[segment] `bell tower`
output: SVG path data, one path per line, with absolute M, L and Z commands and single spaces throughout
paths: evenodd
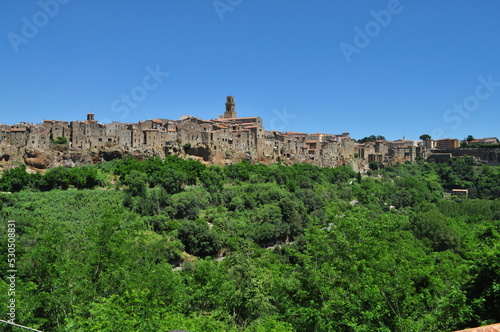
M 232 96 L 227 96 L 227 100 L 225 104 L 226 108 L 224 115 L 224 118 L 236 118 L 237 116 L 235 109 L 234 97 Z

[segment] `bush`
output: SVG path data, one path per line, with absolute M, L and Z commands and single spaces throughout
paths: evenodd
M 68 139 L 65 137 L 57 137 L 56 140 L 53 141 L 54 144 L 64 145 L 68 144 Z

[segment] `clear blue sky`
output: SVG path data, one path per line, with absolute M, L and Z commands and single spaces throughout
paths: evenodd
M 177 119 L 185 113 L 209 120 L 224 112 L 225 96 L 234 94 L 239 116 L 262 116 L 266 129 L 291 131 L 336 133 L 349 132 L 354 139 L 378 133 L 389 139 L 407 138 L 416 139 L 425 132 L 434 137 L 500 136 L 500 0 L 400 0 L 334 0 L 184 0 L 180 1 L 164 0 L 40 0 L 47 5 L 44 10 L 38 1 L 0 0 L 0 123 L 14 124 L 23 121 L 38 123 L 45 119 L 64 120 L 83 120 L 88 112 L 95 112 L 97 121 L 106 122 L 116 120 L 131 122 L 153 118 Z M 148 72 L 156 70 L 164 73 L 155 80 Z M 391 15 L 380 15 L 378 24 L 372 11 Z M 485 85 L 478 77 L 494 82 Z M 452 106 L 465 104 L 461 111 Z M 127 102 L 122 98 L 127 95 L 133 96 Z

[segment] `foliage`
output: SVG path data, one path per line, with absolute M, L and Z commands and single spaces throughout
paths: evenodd
M 68 138 L 64 137 L 58 137 L 52 142 L 55 144 L 61 145 L 65 145 L 68 144 Z
M 7 253 L 6 220 L 16 220 L 16 260 L 19 273 L 16 285 L 16 300 L 20 301 L 17 321 L 45 331 L 158 331 L 180 329 L 197 331 L 451 331 L 500 321 L 500 283 L 500 168 L 476 164 L 472 158 L 453 158 L 446 164 L 416 164 L 375 167 L 364 177 L 347 166 L 331 169 L 305 164 L 267 166 L 245 162 L 219 167 L 169 156 L 165 159 L 151 158 L 142 161 L 131 158 L 82 167 L 52 169 L 43 174 L 31 174 L 23 167 L 6 170 L 0 180 L 0 190 L 13 193 L 0 193 L 0 251 Z M 469 189 L 469 198 L 450 199 L 444 192 L 455 188 Z M 8 286 L 5 277 L 0 283 L 0 301 L 7 302 Z M 6 256 L 0 263 L 0 269 L 8 270 Z M 109 179 L 119 179 L 112 190 Z M 0 314 L 5 316 L 5 305 Z
M 380 167 L 379 163 L 375 161 L 371 161 L 370 163 L 369 161 L 369 166 L 371 170 L 378 170 Z
M 378 140 L 386 140 L 384 136 L 380 135 L 369 135 L 371 136 L 365 137 L 363 138 L 358 140 L 358 143 L 374 142 Z
M 7 170 L 0 179 L 0 190 L 8 192 L 17 192 L 26 189 L 47 191 L 55 189 L 67 190 L 71 187 L 78 189 L 93 189 L 98 187 L 107 186 L 106 176 L 100 172 L 97 168 L 91 165 L 72 168 L 57 167 L 49 170 L 43 175 L 36 173 L 27 173 L 24 165 L 17 168 Z
M 424 141 L 430 140 L 431 138 L 431 136 L 427 134 L 424 134 L 419 137 L 419 138 Z

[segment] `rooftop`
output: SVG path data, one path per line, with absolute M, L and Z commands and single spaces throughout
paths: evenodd
M 495 325 L 491 325 L 480 327 L 456 331 L 454 332 L 500 332 L 500 324 L 493 324 Z

